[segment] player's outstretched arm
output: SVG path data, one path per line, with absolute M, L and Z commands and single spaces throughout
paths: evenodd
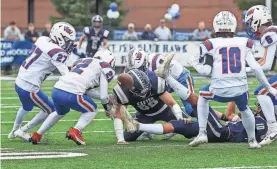
M 85 94 L 90 97 L 96 99 L 100 100 L 101 98 L 100 97 L 100 93 L 94 89 L 89 89 L 91 90 L 87 90 Z
M 83 34 L 80 39 L 78 45 L 78 49 L 80 49 L 84 40 L 85 40 L 86 36 L 87 35 Z
M 176 118 L 176 119 L 180 120 L 178 119 L 183 119 L 182 112 L 181 108 L 180 107 L 174 99 L 168 92 L 164 92 L 160 97 L 161 100 L 170 107 L 172 111 Z
M 248 51 L 247 55 L 246 60 L 248 64 L 255 73 L 256 76 L 259 82 L 266 88 L 268 92 L 275 96 L 277 96 L 277 90 L 272 87 L 271 86 L 268 81 L 262 69 L 259 65 L 255 60 L 253 55 L 251 51 Z
M 266 71 L 270 71 L 272 67 L 272 65 L 274 61 L 275 54 L 277 46 L 276 45 L 272 45 L 270 46 L 266 48 L 265 47 L 265 52 L 263 57 L 259 62 L 259 63 L 261 66 L 262 70 Z
M 69 72 L 68 67 L 63 63 L 55 60 L 51 60 L 51 62 L 58 70 L 61 74 L 62 75 L 64 75 Z

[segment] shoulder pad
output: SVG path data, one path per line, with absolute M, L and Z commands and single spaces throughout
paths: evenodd
M 254 43 L 252 39 L 248 39 L 246 43 L 246 47 L 249 47 L 247 48 L 253 49 L 253 47 Z
M 209 40 L 207 40 L 203 42 L 203 46 L 205 47 L 207 51 L 209 51 L 213 49 L 213 45 L 211 41 Z
M 90 34 L 90 30 L 89 27 L 85 27 L 83 31 L 85 34 Z
M 266 29 L 261 38 L 261 43 L 263 47 L 267 47 L 277 42 L 277 27 L 273 26 L 275 27 L 271 27 L 267 29 Z
M 152 91 L 158 94 L 162 94 L 163 93 L 167 90 L 167 86 L 166 85 L 165 80 L 159 77 L 157 77 L 155 73 L 151 71 L 147 71 L 149 72 L 146 72 L 151 82 L 151 85 Z
M 126 104 L 129 103 L 128 96 L 127 98 L 126 94 L 122 88 L 117 84 L 114 88 L 113 90 L 115 95 L 117 96 L 117 99 L 118 103 L 122 104 Z

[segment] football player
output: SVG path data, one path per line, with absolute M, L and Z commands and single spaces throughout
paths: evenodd
M 83 31 L 84 34 L 81 37 L 78 45 L 78 49 L 80 49 L 84 40 L 87 38 L 86 55 L 88 57 L 93 57 L 96 52 L 97 52 L 99 48 L 103 41 L 103 45 L 104 49 L 107 49 L 108 47 L 108 40 L 107 40 L 109 33 L 109 31 L 102 28 L 101 28 L 103 20 L 103 19 L 100 15 L 96 15 L 92 17 L 92 26 L 90 27 L 85 27 Z
M 238 37 L 234 37 L 237 25 L 236 17 L 228 11 L 223 11 L 214 16 L 213 25 L 217 38 L 207 40 L 202 44 L 200 46 L 200 53 L 201 61 L 208 61 L 203 64 L 195 65 L 196 70 L 201 74 L 211 74 L 211 81 L 210 85 L 205 86 L 200 89 L 200 96 L 198 100 L 197 107 L 199 126 L 199 134 L 190 144 L 190 146 L 196 146 L 208 142 L 206 126 L 207 126 L 207 120 L 209 113 L 209 100 L 212 100 L 220 102 L 235 102 L 242 115 L 242 122 L 246 130 L 248 137 L 249 148 L 258 148 L 262 147 L 257 142 L 255 136 L 255 120 L 252 112 L 248 105 L 248 87 L 245 66 L 246 61 L 249 66 L 253 69 L 259 81 L 264 85 L 267 90 L 275 96 L 277 95 L 277 90 L 270 86 L 261 68 L 255 60 L 253 56 L 253 41 L 247 38 Z
M 97 113 L 97 105 L 89 96 L 100 99 L 103 106 L 106 111 L 110 111 L 108 92 L 108 84 L 113 78 L 115 73 L 114 70 L 115 58 L 111 52 L 107 50 L 100 50 L 95 54 L 94 58 L 86 58 L 77 60 L 74 66 L 70 72 L 60 77 L 56 83 L 52 92 L 52 98 L 57 112 L 51 113 L 41 126 L 38 131 L 33 134 L 31 140 L 33 144 L 39 143 L 43 135 L 63 117 L 72 109 L 78 111 L 82 113 L 76 125 L 72 128 L 67 131 L 66 136 L 68 139 L 72 139 L 76 144 L 80 145 L 84 145 L 86 144 L 81 134 L 83 129 L 90 123 Z M 99 87 L 100 94 L 92 89 Z
M 209 109 L 208 124 L 206 129 L 207 131 L 208 142 L 236 142 L 234 143 L 243 142 L 247 142 L 248 138 L 244 126 L 241 121 L 235 122 L 228 122 L 227 125 L 222 124 L 218 118 L 214 110 L 211 108 Z M 156 134 L 161 134 L 172 133 L 172 132 L 180 134 L 187 138 L 191 138 L 196 137 L 199 131 L 199 126 L 198 121 L 192 121 L 188 119 L 182 120 L 172 120 L 167 123 L 163 124 L 146 124 L 140 123 L 134 120 L 133 119 L 134 126 L 135 124 L 137 130 L 151 133 Z M 268 130 L 268 128 L 266 120 L 260 116 L 258 112 L 255 118 L 255 129 L 256 137 L 257 141 L 261 141 L 265 136 Z M 231 115 L 235 115 L 235 104 L 231 102 L 228 104 L 226 112 Z
M 126 74 L 121 74 L 118 78 L 118 83 L 113 90 L 116 97 L 118 103 L 114 121 L 114 127 L 117 139 L 119 144 L 122 143 L 123 145 L 127 141 L 135 141 L 143 132 L 137 132 L 133 133 L 125 131 L 123 135 L 123 126 L 120 113 L 120 108 L 123 106 L 132 105 L 137 111 L 133 117 L 140 122 L 145 123 L 153 123 L 160 120 L 167 122 L 174 119 L 183 119 L 183 113 L 180 107 L 173 98 L 167 91 L 167 87 L 164 80 L 156 76 L 155 73 L 150 71 L 144 72 L 137 69 L 132 69 Z
M 260 38 L 261 45 L 265 48 L 265 52 L 263 58 L 258 61 L 264 71 L 269 71 L 273 67 L 276 62 L 274 59 L 276 53 L 277 39 L 277 26 L 272 26 L 272 17 L 270 12 L 268 8 L 262 5 L 257 5 L 250 8 L 247 12 L 245 17 L 245 21 L 249 28 L 250 34 L 254 35 Z M 277 115 L 277 99 L 271 94 L 266 91 L 265 86 L 262 85 L 257 88 L 254 93 L 256 95 L 260 105 L 263 110 L 265 116 L 268 123 L 269 129 L 268 135 L 263 141 L 258 144 L 262 145 L 266 145 L 271 143 L 275 140 L 277 140 L 277 124 L 276 120 L 274 116 L 274 111 Z M 277 88 L 277 73 L 268 80 L 273 88 Z
M 49 37 L 43 36 L 38 38 L 33 47 L 28 58 L 24 61 L 20 68 L 15 84 L 15 89 L 18 95 L 22 105 L 22 107 L 18 110 L 12 131 L 9 133 L 8 137 L 9 139 L 13 138 L 17 136 L 22 138 L 26 140 L 29 136 L 26 131 L 34 127 L 44 121 L 50 113 L 55 112 L 54 105 L 48 98 L 46 94 L 39 89 L 43 81 L 57 68 L 62 75 L 68 72 L 68 68 L 65 64 L 67 60 L 69 55 L 74 48 L 74 42 L 76 38 L 76 33 L 74 28 L 70 24 L 63 22 L 57 22 L 51 29 Z M 21 124 L 25 115 L 32 110 L 34 106 L 38 106 L 41 110 L 32 120 L 20 129 Z

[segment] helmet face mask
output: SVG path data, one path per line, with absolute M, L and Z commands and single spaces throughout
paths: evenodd
M 69 24 L 65 22 L 59 22 L 55 24 L 54 24 L 50 32 L 50 36 L 51 40 L 63 49 L 69 54 L 71 53 L 76 46 L 74 43 L 74 42 L 76 39 L 76 32 L 74 28 L 74 27 Z
M 103 19 L 100 15 L 96 15 L 92 17 L 92 23 L 93 27 L 98 28 L 100 28 L 102 25 Z

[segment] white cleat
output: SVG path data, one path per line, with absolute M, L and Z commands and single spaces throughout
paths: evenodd
M 168 135 L 167 133 L 163 139 L 164 140 L 166 141 L 169 140 L 177 134 L 175 133 L 168 133 Z
M 209 143 L 208 142 L 208 138 L 206 132 L 204 133 L 199 133 L 197 137 L 196 138 L 195 137 L 193 141 L 189 143 L 189 146 L 196 147 L 200 145 L 201 144 Z
M 268 145 L 277 140 L 277 132 L 269 132 L 266 136 L 259 144 L 261 146 L 263 146 Z
M 156 75 L 162 78 L 166 78 L 169 74 L 170 68 L 170 64 L 174 56 L 174 53 L 169 53 L 165 55 L 163 63 L 154 71 Z
M 8 139 L 15 139 L 16 137 L 14 134 L 14 132 L 17 130 L 12 130 L 8 135 Z
M 119 145 L 126 144 L 130 144 L 124 140 L 118 140 L 117 143 Z
M 249 149 L 257 149 L 261 148 L 261 147 L 256 140 L 257 139 L 252 138 L 254 139 L 252 139 L 248 141 Z
M 146 132 L 144 132 L 136 139 L 139 140 L 153 140 L 154 137 L 152 136 L 154 135 Z
M 15 131 L 14 134 L 15 136 L 20 138 L 24 140 L 24 141 L 28 141 L 28 143 L 31 137 L 29 133 L 25 132 L 20 129 L 19 129 Z

